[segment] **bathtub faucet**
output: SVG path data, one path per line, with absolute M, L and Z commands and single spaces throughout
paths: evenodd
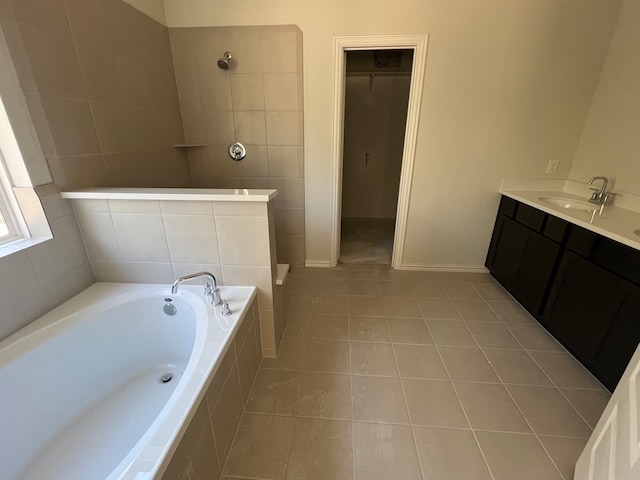
M 214 275 L 208 272 L 199 272 L 188 275 L 176 279 L 172 285 L 172 294 L 177 294 L 179 285 L 184 282 L 196 278 L 201 277 L 204 282 L 204 295 L 211 298 L 211 304 L 217 306 L 223 303 Z

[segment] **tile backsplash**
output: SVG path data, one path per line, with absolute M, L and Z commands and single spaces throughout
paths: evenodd
M 206 145 L 188 150 L 192 185 L 196 187 L 239 188 L 278 188 L 279 194 L 275 201 L 275 212 L 278 260 L 295 266 L 303 265 L 305 256 L 304 231 L 303 91 L 302 84 L 302 32 L 295 26 L 245 26 L 229 27 L 170 28 L 169 33 L 186 143 Z M 240 162 L 232 161 L 228 154 L 228 145 L 235 141 L 243 142 L 247 149 L 247 156 Z M 227 50 L 232 54 L 229 71 L 222 71 L 215 63 Z

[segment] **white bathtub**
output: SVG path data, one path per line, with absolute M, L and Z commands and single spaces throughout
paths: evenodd
M 181 285 L 178 295 L 171 295 L 169 286 L 129 284 L 97 283 L 0 343 L 0 476 L 3 480 L 24 479 L 83 479 L 151 479 L 164 470 L 198 405 L 255 293 L 255 287 L 221 287 L 222 296 L 229 302 L 233 315 L 222 317 L 220 310 L 206 304 L 201 287 Z M 178 312 L 172 316 L 164 314 L 165 297 L 171 299 Z M 174 375 L 171 381 L 164 383 L 159 379 L 165 372 Z

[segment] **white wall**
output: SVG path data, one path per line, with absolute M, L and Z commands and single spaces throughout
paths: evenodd
M 592 176 L 604 175 L 613 180 L 615 190 L 640 195 L 640 4 L 640 0 L 625 0 L 621 8 L 620 15 L 610 46 L 600 79 L 590 108 L 576 153 L 569 178 L 576 181 L 585 182 Z
M 617 16 L 620 1 L 542 0 L 536 2 L 445 0 L 350 1 L 328 0 L 313 3 L 288 0 L 230 2 L 219 0 L 164 0 L 168 26 L 297 24 L 303 32 L 305 107 L 306 255 L 309 260 L 329 260 L 331 229 L 331 166 L 333 81 L 333 36 L 342 35 L 429 33 L 429 45 L 403 264 L 421 266 L 452 265 L 483 265 L 498 202 L 497 191 L 502 178 L 541 178 L 550 159 L 560 159 L 560 169 L 550 178 L 566 178 Z

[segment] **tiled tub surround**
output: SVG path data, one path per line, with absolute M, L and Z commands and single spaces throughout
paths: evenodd
M 304 225 L 303 111 L 302 66 L 302 32 L 295 26 L 242 26 L 226 27 L 171 28 L 169 32 L 186 143 L 207 145 L 188 150 L 192 184 L 196 187 L 219 188 L 273 188 L 280 191 L 275 203 L 278 260 L 293 265 L 303 265 L 305 260 Z M 230 159 L 227 152 L 229 143 L 240 141 L 247 147 L 247 157 L 238 163 Z M 215 63 L 226 50 L 233 54 L 229 70 L 221 71 Z
M 0 433 L 3 479 L 120 478 L 124 480 L 161 477 L 169 464 L 167 479 L 187 478 L 189 471 L 196 470 L 198 478 L 219 478 L 218 468 L 203 472 L 202 452 L 210 467 L 225 459 L 260 361 L 258 312 L 255 287 L 221 287 L 221 294 L 229 303 L 232 313 L 224 318 L 219 308 L 211 307 L 198 286 L 182 286 L 180 292 L 172 296 L 169 285 L 143 285 L 97 283 L 0 344 L 0 376 L 6 392 L 1 397 L 3 429 Z M 161 309 L 166 296 L 171 296 L 177 309 L 173 317 L 162 315 Z M 210 442 L 193 438 L 193 431 L 201 432 L 206 425 Z M 173 381 L 165 385 L 157 379 L 166 371 L 173 372 Z M 35 383 L 41 386 L 40 395 L 32 395 Z M 104 339 L 118 339 L 118 348 L 114 349 L 114 342 Z M 185 441 L 178 445 L 186 430 Z M 205 419 L 198 412 L 207 411 Z
M 261 358 L 257 307 L 255 299 L 243 322 L 238 329 L 232 343 L 222 360 L 207 390 L 162 477 L 165 480 L 171 480 L 187 478 L 218 479 L 222 468 L 229 453 L 233 439 L 243 413 Z
M 274 357 L 284 325 L 276 323 L 277 319 L 284 319 L 284 315 L 274 315 L 274 292 L 276 276 L 276 260 L 273 213 L 274 190 L 250 190 L 245 194 L 231 190 L 193 189 L 94 189 L 76 192 L 64 192 L 63 196 L 70 197 L 94 273 L 97 281 L 143 283 L 170 283 L 177 277 L 200 271 L 210 271 L 222 285 L 252 285 L 257 287 L 263 352 L 264 357 Z
M 385 267 L 352 266 L 335 269 L 292 269 L 287 284 L 288 321 L 277 359 L 263 359 L 223 473 L 223 478 L 282 479 L 375 479 L 572 480 L 574 464 L 608 400 L 610 394 L 487 274 L 395 271 Z
M 182 124 L 167 28 L 120 0 L 7 0 L 0 3 L 0 25 L 7 39 L 39 140 L 57 185 L 66 190 L 97 186 L 190 186 L 187 154 L 172 147 L 184 141 Z

